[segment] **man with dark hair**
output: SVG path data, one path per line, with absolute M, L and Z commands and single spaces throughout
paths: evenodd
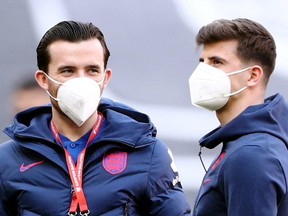
M 91 23 L 85 23 L 70 21 L 65 21 L 59 23 L 46 32 L 41 40 L 37 49 L 38 70 L 35 75 L 36 81 L 47 92 L 51 99 L 51 106 L 44 106 L 30 109 L 15 116 L 14 125 L 7 127 L 4 131 L 12 140 L 0 145 L 0 208 L 1 216 L 30 215 L 48 216 L 77 215 L 106 215 L 140 215 L 177 216 L 190 214 L 190 208 L 180 183 L 178 173 L 175 167 L 170 150 L 160 141 L 156 137 L 156 129 L 147 115 L 139 112 L 125 105 L 101 97 L 112 75 L 111 69 L 106 67 L 110 54 L 101 31 Z
M 215 112 L 221 125 L 200 139 L 200 146 L 211 149 L 222 143 L 222 150 L 216 160 L 212 163 L 203 180 L 195 205 L 193 215 L 198 216 L 224 215 L 235 216 L 286 216 L 288 212 L 288 194 L 287 190 L 288 164 L 288 129 L 287 125 L 288 119 L 288 105 L 279 93 L 264 99 L 269 78 L 275 67 L 276 47 L 273 37 L 262 25 L 249 19 L 240 18 L 232 20 L 219 19 L 201 28 L 196 37 L 197 45 L 203 48 L 200 57 L 200 63 L 192 74 L 189 80 L 191 99 L 193 105 Z

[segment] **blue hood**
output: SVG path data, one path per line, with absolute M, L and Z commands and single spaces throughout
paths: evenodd
M 139 112 L 123 104 L 115 102 L 106 98 L 102 98 L 99 105 L 98 110 L 100 112 L 105 116 L 105 127 L 101 134 L 100 141 L 115 141 L 129 146 L 135 148 L 155 142 L 155 138 L 157 132 L 155 127 L 152 123 L 147 115 Z M 43 143 L 56 143 L 50 129 L 50 123 L 52 116 L 51 104 L 46 106 L 34 107 L 19 113 L 14 117 L 14 121 L 12 125 L 4 129 L 4 131 L 9 137 L 15 141 L 23 144 L 27 142 L 31 143 L 31 139 L 40 141 Z M 133 128 L 133 134 L 126 132 L 132 130 L 130 129 Z
M 240 137 L 248 134 L 259 133 L 266 133 L 281 139 L 285 144 L 288 148 L 288 104 L 280 94 L 275 95 L 270 97 L 265 100 L 265 103 L 249 107 L 238 116 L 226 125 L 222 127 L 218 127 L 200 139 L 200 146 L 206 147 L 211 149 L 223 142 L 234 140 Z

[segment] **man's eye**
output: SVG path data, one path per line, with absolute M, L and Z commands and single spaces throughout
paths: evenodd
M 63 72 L 61 73 L 69 73 L 69 74 L 73 72 L 73 70 L 71 69 L 66 69 L 61 71 Z
M 101 72 L 97 69 L 91 69 L 91 72 L 95 73 L 99 73 Z

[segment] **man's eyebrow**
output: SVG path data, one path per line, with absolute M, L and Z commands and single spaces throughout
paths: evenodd
M 87 65 L 86 68 L 95 68 L 100 69 L 101 68 L 100 65 L 96 64 L 89 64 L 91 65 Z
M 216 60 L 223 62 L 227 62 L 225 59 L 219 56 L 210 56 L 212 57 L 208 57 L 209 61 Z
M 225 59 L 218 56 L 210 56 L 212 57 L 208 57 L 208 59 L 209 61 L 216 60 L 223 62 L 227 62 L 226 61 Z M 204 58 L 200 57 L 199 60 L 199 62 L 204 62 Z
M 58 67 L 58 69 L 56 70 L 61 71 L 67 69 L 72 69 L 76 67 L 69 65 L 65 65 Z

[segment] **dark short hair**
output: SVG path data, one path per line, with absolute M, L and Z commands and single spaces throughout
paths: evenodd
M 51 28 L 45 33 L 40 41 L 36 50 L 37 54 L 37 64 L 39 69 L 47 73 L 48 71 L 48 66 L 50 62 L 51 58 L 48 50 L 48 46 L 54 42 L 61 40 L 71 42 L 77 42 L 94 38 L 98 39 L 101 44 L 103 48 L 104 56 L 104 67 L 106 68 L 110 54 L 110 52 L 106 44 L 104 36 L 100 29 L 91 23 L 85 23 L 74 21 L 62 21 L 56 25 Z
M 253 62 L 259 64 L 262 68 L 268 80 L 275 67 L 276 55 L 276 45 L 274 40 L 271 34 L 260 24 L 254 21 L 248 19 L 240 18 L 231 20 L 223 19 L 216 20 L 200 29 L 196 37 L 196 42 L 198 46 L 208 44 L 224 41 L 233 40 L 238 40 L 237 56 L 245 63 Z

